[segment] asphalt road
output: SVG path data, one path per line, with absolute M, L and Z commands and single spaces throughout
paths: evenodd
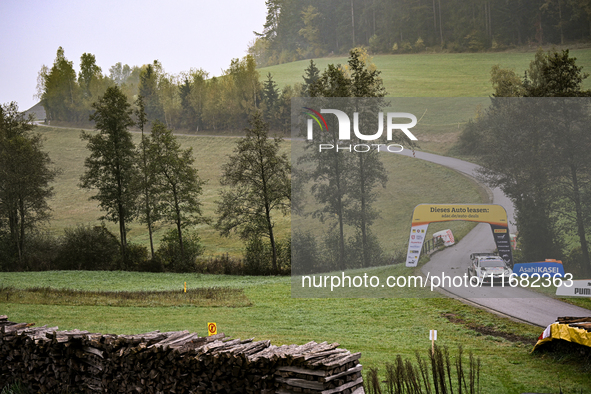
M 538 326 L 545 327 L 555 321 L 558 316 L 591 316 L 591 311 L 559 301 L 541 294 L 518 287 L 513 288 L 509 286 L 502 287 L 498 284 L 491 288 L 488 284 L 482 287 L 473 288 L 469 286 L 443 286 L 444 290 L 453 297 L 457 297 L 478 305 Z M 489 223 L 480 223 L 467 236 L 453 246 L 434 254 L 429 262 L 423 266 L 422 271 L 425 275 L 441 277 L 444 273 L 447 276 L 462 276 L 467 273 L 470 262 L 469 257 L 470 253 L 479 252 L 491 252 L 496 248 Z M 415 152 L 417 159 L 425 160 L 451 168 L 476 179 L 478 165 L 457 159 L 421 152 Z M 515 227 L 513 222 L 514 212 L 513 204 L 499 188 L 489 190 L 492 194 L 492 203 L 502 205 L 508 213 L 510 232 L 515 232 Z M 398 154 L 412 156 L 411 152 L 405 150 Z

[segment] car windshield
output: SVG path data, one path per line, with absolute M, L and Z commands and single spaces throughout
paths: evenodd
M 505 265 L 503 261 L 501 260 L 485 260 L 481 261 L 481 267 L 486 268 L 503 268 Z

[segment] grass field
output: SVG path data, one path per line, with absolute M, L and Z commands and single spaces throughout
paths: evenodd
M 373 61 L 381 74 L 388 96 L 397 97 L 484 97 L 489 96 L 493 93 L 490 81 L 490 71 L 492 66 L 497 64 L 504 68 L 513 68 L 520 77 L 529 66 L 530 61 L 534 59 L 535 49 L 527 52 L 512 52 L 421 54 L 377 55 L 373 57 Z M 296 62 L 283 64 L 259 69 L 262 79 L 270 72 L 280 88 L 287 84 L 303 83 L 302 75 L 309 64 L 309 59 Z M 591 49 L 576 49 L 570 51 L 571 56 L 577 57 L 577 65 L 582 66 L 584 71 L 591 72 Z M 330 64 L 347 64 L 347 57 L 314 59 L 321 72 Z M 591 80 L 587 79 L 584 83 L 585 88 L 591 88 Z M 547 50 L 552 48 L 543 48 Z
M 591 388 L 587 373 L 570 360 L 557 362 L 547 355 L 530 354 L 533 344 L 542 329 L 509 321 L 449 299 L 295 299 L 290 297 L 289 278 L 265 277 L 236 277 L 190 274 L 163 274 L 112 272 L 72 272 L 4 273 L 0 274 L 0 285 L 18 288 L 41 287 L 66 288 L 90 291 L 102 290 L 117 291 L 176 290 L 180 293 L 186 280 L 188 289 L 218 286 L 244 289 L 244 294 L 252 305 L 243 307 L 125 307 L 16 304 L 0 300 L 0 313 L 7 314 L 12 321 L 25 321 L 58 326 L 62 329 L 85 329 L 92 332 L 133 334 L 155 330 L 168 331 L 185 329 L 205 334 L 207 322 L 217 322 L 219 331 L 235 338 L 271 339 L 274 344 L 306 343 L 311 340 L 337 342 L 349 350 L 363 352 L 361 361 L 365 368 L 378 367 L 383 371 L 385 362 L 393 362 L 397 354 L 414 359 L 415 350 L 425 356 L 430 346 L 428 329 L 438 329 L 438 345 L 449 347 L 451 354 L 455 356 L 457 345 L 463 345 L 465 354 L 471 351 L 482 360 L 481 383 L 485 393 L 558 392 L 557 376 L 565 393 L 586 392 Z

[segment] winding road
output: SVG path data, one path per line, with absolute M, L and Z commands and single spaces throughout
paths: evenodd
M 591 310 L 579 307 L 521 288 L 502 287 L 498 285 L 494 287 L 470 288 L 443 287 L 444 292 L 453 297 L 458 298 L 504 315 L 545 328 L 560 316 L 591 316 Z M 470 263 L 469 258 L 470 253 L 477 252 L 492 252 L 496 248 L 489 224 L 481 223 L 459 242 L 433 255 L 430 261 L 422 267 L 423 274 L 432 276 L 441 274 L 462 276 L 466 273 Z M 448 167 L 473 178 L 477 177 L 478 165 L 453 158 L 421 152 L 416 152 L 414 157 Z M 492 196 L 492 203 L 502 205 L 508 213 L 510 231 L 515 233 L 514 220 L 514 208 L 512 203 L 499 188 L 489 189 Z M 413 156 L 407 149 L 398 154 Z

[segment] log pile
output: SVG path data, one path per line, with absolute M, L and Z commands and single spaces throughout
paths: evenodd
M 558 317 L 557 322 L 561 324 L 568 324 L 569 326 L 584 329 L 588 332 L 591 332 L 591 317 Z
M 115 335 L 91 333 L 79 330 L 59 331 L 57 327 L 33 327 L 34 323 L 16 323 L 8 321 L 7 316 L 0 316 L 0 388 L 19 379 L 31 392 L 52 393 L 66 391 L 81 393 L 322 393 L 360 394 L 364 392 L 359 353 L 352 353 L 333 344 L 311 342 L 304 345 L 275 346 L 266 341 L 231 339 L 222 334 L 205 337 L 187 331 L 167 332 L 156 331 L 138 335 Z

